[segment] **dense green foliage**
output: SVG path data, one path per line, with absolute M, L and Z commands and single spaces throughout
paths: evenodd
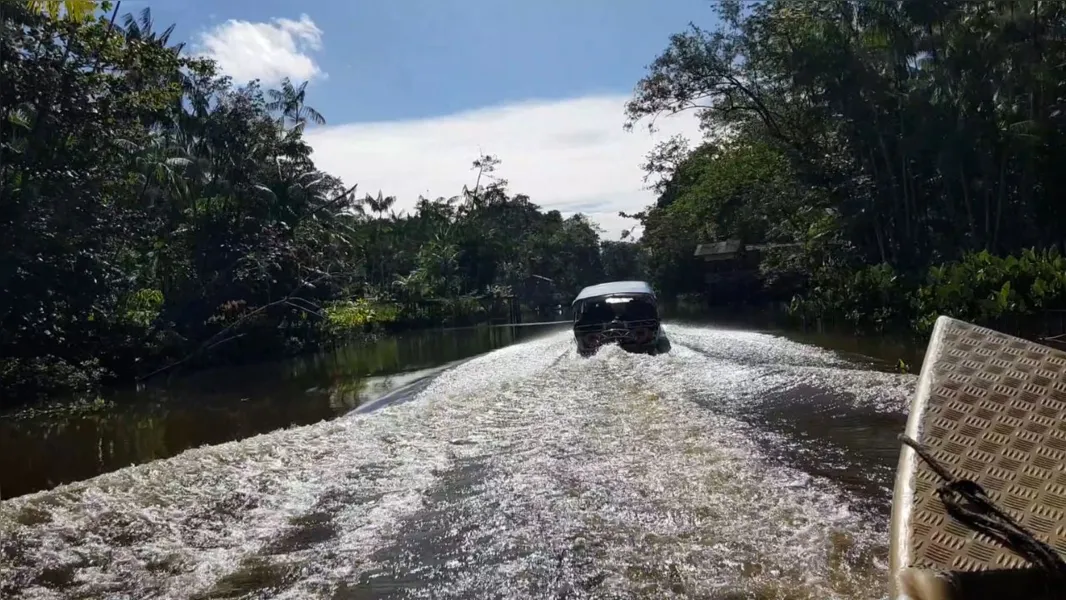
M 548 310 L 605 274 L 597 229 L 583 217 L 542 211 L 525 196 L 508 194 L 505 182 L 494 177 L 497 160 L 486 156 L 474 162 L 476 183 L 454 198 L 421 199 L 413 214 L 395 214 L 393 197 L 364 195 L 315 167 L 302 131 L 325 120 L 306 103 L 307 87 L 286 81 L 277 89 L 263 89 L 255 82 L 239 87 L 217 73 L 213 62 L 188 56 L 170 39 L 171 29 L 157 30 L 147 9 L 139 16 L 78 12 L 62 17 L 22 1 L 0 0 L 0 388 L 0 406 L 56 390 L 90 388 L 102 381 L 140 379 L 179 364 L 250 360 L 305 350 L 381 328 L 481 321 L 507 308 L 503 298 L 514 295 L 528 308 Z M 633 245 L 605 250 L 614 271 Z
M 807 318 L 817 318 L 826 315 L 839 315 L 848 322 L 880 331 L 910 329 L 923 334 L 930 332 L 937 316 L 945 314 L 973 322 L 1025 329 L 1028 334 L 1040 326 L 1040 317 L 1046 310 L 1066 308 L 1066 261 L 1056 248 L 1040 252 L 1027 249 L 1014 256 L 998 257 L 986 251 L 968 253 L 960 260 L 931 267 L 923 277 L 906 277 L 885 263 L 854 270 L 837 270 L 825 275 L 811 290 L 807 297 L 797 297 L 793 306 L 795 312 Z
M 635 216 L 643 225 L 641 241 L 600 241 L 597 228 L 584 217 L 541 211 L 527 196 L 510 193 L 491 155 L 473 161 L 472 185 L 453 197 L 421 198 L 412 212 L 396 214 L 394 197 L 362 193 L 315 167 L 303 130 L 326 120 L 307 103 L 308 87 L 284 80 L 278 89 L 232 83 L 208 60 L 189 56 L 151 21 L 151 14 L 93 16 L 91 3 L 0 0 L 0 375 L 4 403 L 65 389 L 87 389 L 107 380 L 134 380 L 183 365 L 252 360 L 298 352 L 391 328 L 473 323 L 506 316 L 512 297 L 526 309 L 551 314 L 583 285 L 605 279 L 649 278 L 668 299 L 707 295 L 706 264 L 692 254 L 697 244 L 731 239 L 776 246 L 760 258 L 765 298 L 791 297 L 792 313 L 805 318 L 839 320 L 861 328 L 926 330 L 938 313 L 989 323 L 1066 307 L 1063 248 L 1066 208 L 1058 200 L 1066 149 L 1066 4 L 1044 0 L 782 0 L 718 2 L 720 27 L 677 34 L 649 67 L 626 111 L 631 125 L 658 114 L 696 110 L 707 134 L 697 145 L 674 138 L 652 152 L 645 167 L 659 196 L 655 204 Z
M 984 321 L 1066 305 L 1061 291 L 1062 259 L 1056 254 L 1025 249 L 1060 247 L 1066 231 L 1066 204 L 1061 202 L 1066 154 L 1066 3 L 1043 0 L 768 0 L 758 3 L 724 0 L 718 4 L 721 26 L 713 33 L 696 28 L 673 36 L 667 49 L 651 64 L 627 109 L 631 120 L 688 110 L 697 111 L 709 137 L 692 150 L 684 140 L 670 140 L 649 157 L 648 173 L 658 177 L 659 202 L 641 215 L 651 276 L 668 293 L 703 291 L 691 253 L 696 243 L 728 239 L 791 244 L 793 250 L 768 252 L 761 267 L 769 279 L 800 276 L 793 307 L 798 314 L 846 320 L 858 326 L 927 328 L 936 312 Z

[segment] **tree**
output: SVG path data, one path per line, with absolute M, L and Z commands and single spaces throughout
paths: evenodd
M 821 272 L 823 258 L 846 270 L 883 262 L 907 278 L 921 278 L 930 264 L 959 259 L 972 252 L 1016 253 L 1030 246 L 1060 245 L 1066 230 L 1066 215 L 1059 200 L 1064 127 L 1063 96 L 1053 84 L 1066 76 L 1066 48 L 1054 41 L 1066 27 L 1066 7 L 1060 3 L 1014 0 L 899 2 L 826 2 L 819 0 L 771 0 L 751 6 L 734 1 L 719 3 L 720 28 L 711 32 L 695 27 L 672 37 L 666 50 L 652 62 L 626 109 L 630 126 L 661 114 L 696 111 L 710 137 L 692 151 L 674 139 L 651 156 L 645 170 L 656 180 L 657 206 L 643 213 L 645 227 L 668 229 L 644 234 L 651 270 L 680 284 L 686 278 L 670 269 L 686 269 L 675 240 L 706 241 L 729 238 L 793 242 L 808 250 L 801 262 L 809 273 Z
M 96 10 L 97 3 L 93 0 L 28 0 L 28 10 L 39 12 L 44 12 L 54 21 L 65 19 L 77 22 L 81 22 L 92 18 Z M 109 9 L 109 3 L 105 3 L 102 7 L 105 12 Z
M 528 196 L 509 192 L 495 156 L 477 156 L 475 185 L 456 198 L 420 199 L 412 212 L 396 211 L 397 198 L 380 193 L 358 199 L 355 188 L 316 168 L 303 135 L 304 124 L 326 122 L 307 102 L 307 85 L 283 81 L 279 90 L 263 90 L 256 81 L 236 88 L 210 60 L 184 55 L 182 44 L 172 44 L 173 26 L 158 31 L 149 10 L 117 18 L 117 13 L 67 19 L 61 7 L 0 0 L 0 72 L 5 83 L 0 88 L 0 382 L 3 405 L 61 391 L 89 392 L 103 382 L 137 380 L 183 367 L 265 359 L 349 341 L 371 329 L 414 327 L 483 319 L 500 297 L 514 292 L 532 310 L 556 305 L 604 276 L 598 229 L 584 217 L 542 211 Z M 525 283 L 552 279 L 550 295 Z M 76 15 L 80 5 L 67 3 L 66 11 Z
M 601 260 L 603 264 L 604 279 L 609 281 L 630 280 L 646 280 L 646 260 L 644 247 L 637 243 L 626 241 L 617 241 L 603 240 L 601 244 Z
M 288 76 L 282 80 L 280 89 L 272 89 L 268 91 L 271 100 L 267 105 L 267 109 L 280 114 L 279 122 L 283 127 L 287 124 L 294 129 L 302 129 L 308 121 L 318 125 L 324 125 L 326 121 L 322 115 L 315 109 L 305 104 L 306 96 L 307 80 L 295 88 Z

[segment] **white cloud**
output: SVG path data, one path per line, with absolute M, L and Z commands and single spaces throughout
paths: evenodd
M 260 79 L 265 85 L 275 84 L 285 77 L 291 78 L 295 83 L 325 76 L 310 54 L 322 48 L 322 32 L 307 14 L 302 14 L 298 20 L 279 18 L 269 23 L 229 20 L 201 34 L 196 45 L 197 53 L 215 60 L 224 74 L 232 76 L 237 83 L 242 84 L 252 79 Z
M 472 186 L 476 175 L 470 165 L 482 151 L 502 159 L 497 174 L 509 181 L 511 193 L 525 193 L 545 210 L 556 209 L 565 214 L 582 212 L 604 227 L 606 239 L 617 239 L 621 231 L 636 224 L 618 216 L 618 211 L 639 211 L 654 201 L 654 193 L 646 190 L 640 165 L 657 141 L 679 133 L 694 141 L 701 139 L 697 118 L 687 113 L 657 120 L 655 135 L 638 125 L 632 132 L 623 131 L 625 95 L 585 97 L 553 102 L 529 102 L 475 110 L 443 117 L 420 120 L 349 124 L 314 128 L 307 133 L 317 167 L 342 178 L 348 185 L 359 183 L 358 192 L 376 194 L 378 190 L 397 197 L 397 209 L 411 210 L 420 194 L 430 198 L 457 195 L 464 184 Z

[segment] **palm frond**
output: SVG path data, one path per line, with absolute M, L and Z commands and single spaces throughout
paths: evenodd
M 275 201 L 278 199 L 277 194 L 270 187 L 260 184 L 253 184 L 253 188 L 258 191 L 262 193 L 270 198 Z
M 165 164 L 172 167 L 187 167 L 193 164 L 193 161 L 188 158 L 184 157 L 173 157 L 165 160 Z
M 311 122 L 317 125 L 324 125 L 326 122 L 325 118 L 315 109 L 305 105 L 302 109 L 303 114 L 307 116 Z

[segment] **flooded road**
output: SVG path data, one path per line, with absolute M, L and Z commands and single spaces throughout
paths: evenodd
M 306 425 L 341 416 L 410 383 L 427 378 L 451 364 L 558 329 L 558 325 L 417 331 L 318 354 L 268 363 L 201 372 L 171 380 L 159 378 L 143 389 L 115 391 L 104 396 L 111 404 L 95 409 L 0 416 L 0 500 L 86 479 L 131 465 L 170 457 L 190 448 L 233 441 L 295 425 Z
M 874 599 L 885 597 L 888 505 L 904 411 L 915 377 L 876 371 L 826 350 L 763 334 L 668 325 L 673 351 L 654 358 L 607 348 L 591 359 L 578 358 L 566 331 L 512 345 L 410 381 L 409 386 L 339 418 L 203 448 L 0 503 L 0 596 L 18 598 L 570 598 Z

